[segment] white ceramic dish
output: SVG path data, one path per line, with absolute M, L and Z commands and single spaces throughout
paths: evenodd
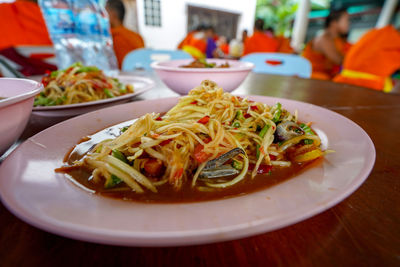
M 43 88 L 41 84 L 27 79 L 4 78 L 0 78 L 0 97 L 4 97 L 6 98 L 0 101 L 0 156 L 14 143 L 24 130 L 30 116 L 35 95 L 39 93 Z
M 112 125 L 135 118 L 149 112 L 165 112 L 177 102 L 177 98 L 173 98 L 134 102 L 100 110 L 74 118 L 47 129 L 29 139 L 17 148 L 0 166 L 0 193 L 3 203 L 19 218 L 41 229 L 67 237 L 106 244 L 141 246 L 169 246 L 198 244 L 237 239 L 281 228 L 308 218 L 328 209 L 343 200 L 357 189 L 368 176 L 373 167 L 375 159 L 374 145 L 368 135 L 357 125 L 345 117 L 326 109 L 306 103 L 269 97 L 249 96 L 250 99 L 273 105 L 278 101 L 291 112 L 298 109 L 300 121 L 314 121 L 313 127 L 321 137 L 324 144 L 337 152 L 327 155 L 322 164 L 306 171 L 291 179 L 270 188 L 246 195 L 220 200 L 204 202 L 172 204 L 149 204 L 111 199 L 90 193 L 74 184 L 62 174 L 55 174 L 54 169 L 62 165 L 63 157 L 82 137 Z
M 185 95 L 193 88 L 199 85 L 202 81 L 206 79 L 214 81 L 227 92 L 230 92 L 239 87 L 239 86 L 254 67 L 253 63 L 239 61 L 235 60 L 215 59 L 207 59 L 207 62 L 219 65 L 223 64 L 227 62 L 231 66 L 228 68 L 183 68 L 179 66 L 187 65 L 194 60 L 192 59 L 184 59 L 182 60 L 175 60 L 159 62 L 153 62 L 151 66 L 163 82 L 171 89 L 181 95 Z
M 127 84 L 132 84 L 134 87 L 134 91 L 133 93 L 111 98 L 88 102 L 75 104 L 54 106 L 38 106 L 33 108 L 33 112 L 35 116 L 48 117 L 74 116 L 82 114 L 102 108 L 118 104 L 127 102 L 131 99 L 151 89 L 155 85 L 154 81 L 148 78 L 142 77 L 123 75 L 116 76 L 122 83 Z

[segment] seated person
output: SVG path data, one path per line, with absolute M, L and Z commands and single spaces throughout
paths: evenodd
M 214 39 L 215 32 L 213 26 L 203 26 L 199 30 L 193 33 L 190 37 L 185 39 L 182 44 L 182 50 L 190 54 L 193 58 L 197 59 L 206 58 L 206 57 L 211 58 L 213 57 L 213 53 L 217 47 L 216 46 Z
M 319 36 L 315 38 L 306 45 L 302 56 L 309 60 L 312 66 L 312 73 L 311 78 L 329 80 L 333 78 L 339 71 L 345 54 L 346 47 L 343 35 L 347 34 L 349 30 L 349 14 L 344 10 L 340 10 L 331 12 L 326 19 L 324 32 Z
M 0 38 L 0 50 L 5 48 L 22 45 L 52 45 L 51 41 L 40 9 L 36 1 L 22 0 L 18 0 L 12 3 L 4 3 L 0 4 L 0 33 L 2 34 L 2 38 Z
M 200 25 L 194 30 L 189 32 L 182 41 L 178 44 L 177 49 L 178 49 L 182 50 L 184 46 L 190 43 L 190 41 L 196 33 L 200 32 L 204 30 L 204 25 Z
M 335 77 L 333 81 L 338 82 L 351 84 L 366 87 L 377 90 L 382 90 L 386 92 L 391 92 L 393 85 L 390 76 L 400 69 L 400 32 L 390 25 L 379 29 L 373 29 L 367 33 L 356 43 L 350 48 L 350 50 L 346 56 L 343 65 L 343 69 L 340 74 Z
M 277 52 L 279 43 L 272 37 L 264 33 L 264 21 L 261 19 L 257 19 L 255 22 L 253 35 L 249 37 L 248 36 L 244 42 L 244 50 L 243 55 L 246 55 L 251 53 L 262 52 Z
M 131 51 L 140 48 L 144 48 L 144 43 L 143 39 L 139 34 L 128 29 L 123 26 L 123 22 L 125 15 L 125 8 L 122 0 L 108 0 L 106 5 L 106 9 L 109 15 L 110 24 L 111 28 L 111 32 L 113 40 L 113 44 L 116 57 L 118 61 L 119 66 L 121 69 L 122 62 L 125 56 Z

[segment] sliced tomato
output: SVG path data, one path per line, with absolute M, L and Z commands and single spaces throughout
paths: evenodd
M 162 121 L 162 118 L 160 117 L 158 117 L 154 120 L 158 121 Z
M 277 157 L 273 155 L 269 154 L 270 160 L 276 160 Z
M 245 113 L 244 115 L 244 119 L 245 117 L 246 119 L 251 117 L 252 116 L 248 113 Z
M 255 105 L 249 107 L 251 108 L 249 109 L 254 110 L 258 110 L 258 107 Z
M 198 101 L 194 101 L 189 104 L 191 104 L 195 105 L 196 103 L 197 105 Z
M 160 143 L 160 146 L 164 146 L 168 144 L 172 141 L 172 139 L 168 139 L 163 141 Z
M 203 139 L 203 142 L 207 144 L 212 141 L 212 138 L 210 137 L 206 137 L 208 138 Z
M 161 175 L 163 170 L 163 166 L 161 161 L 157 160 L 158 159 L 151 158 L 146 161 L 144 165 L 144 168 L 147 174 L 148 174 L 151 176 L 156 176 L 156 177 Z
M 197 121 L 199 122 L 197 123 L 206 124 L 209 122 L 210 118 L 209 116 L 205 116 Z

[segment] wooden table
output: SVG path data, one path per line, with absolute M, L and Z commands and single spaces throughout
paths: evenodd
M 313 103 L 333 110 L 349 118 L 361 126 L 370 136 L 375 144 L 377 155 L 375 167 L 366 182 L 354 193 L 341 203 L 321 214 L 286 228 L 268 233 L 235 241 L 186 247 L 158 248 L 142 248 L 107 246 L 72 240 L 54 235 L 37 229 L 21 221 L 11 214 L 4 206 L 0 204 L 0 266 L 56 266 L 60 264 L 70 266 L 118 266 L 122 265 L 149 266 L 163 266 L 167 265 L 186 266 L 253 266 L 282 265 L 323 266 L 356 265 L 391 266 L 400 265 L 400 140 L 400 95 L 382 93 L 367 89 L 328 82 L 288 77 L 251 74 L 235 93 L 265 95 L 281 97 Z M 151 92 L 144 94 L 141 98 L 146 99 L 176 95 L 157 82 L 157 87 Z M 25 136 L 35 132 L 28 129 Z

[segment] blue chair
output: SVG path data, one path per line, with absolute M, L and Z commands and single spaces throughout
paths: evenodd
M 152 62 L 157 61 L 163 61 L 179 59 L 192 59 L 191 55 L 183 51 L 179 50 L 164 50 L 142 49 L 138 49 L 130 52 L 124 57 L 122 64 L 122 71 L 131 71 L 139 69 L 143 69 L 147 71 L 151 71 L 152 70 L 150 66 Z
M 252 72 L 260 73 L 273 74 L 291 76 L 298 76 L 304 78 L 308 78 L 311 76 L 312 68 L 310 62 L 306 59 L 302 57 L 297 55 L 278 53 L 250 53 L 239 60 L 254 63 L 255 67 Z

